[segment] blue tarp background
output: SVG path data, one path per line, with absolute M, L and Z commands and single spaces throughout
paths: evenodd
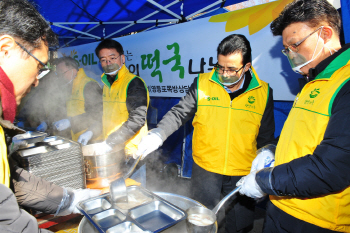
M 49 22 L 53 23 L 52 28 L 59 36 L 60 46 L 72 46 L 94 42 L 102 38 L 115 38 L 155 26 L 153 29 L 161 28 L 165 23 L 159 23 L 154 22 L 144 23 L 140 23 L 141 19 L 150 20 L 163 20 L 161 19 L 183 21 L 187 17 L 200 10 L 206 8 L 205 12 L 214 11 L 204 17 L 222 13 L 227 11 L 223 7 L 242 2 L 243 0 L 225 0 L 220 3 L 216 0 L 155 0 L 156 3 L 164 7 L 168 5 L 172 5 L 168 9 L 183 18 L 177 18 L 145 0 L 116 0 L 112 1 L 90 0 L 61 0 L 57 1 L 39 0 L 30 0 L 38 6 L 38 10 Z M 91 35 L 83 34 L 76 31 L 87 33 Z M 119 23 L 123 21 L 130 21 L 127 23 Z M 119 22 L 118 24 L 110 23 L 112 22 Z M 57 22 L 60 26 L 54 24 Z M 73 31 L 68 29 L 78 30 Z M 77 37 L 81 38 L 74 40 Z M 171 26 L 172 24 L 166 24 Z
M 350 43 L 350 0 L 341 0 L 341 13 L 343 25 L 344 36 L 345 38 L 345 43 Z

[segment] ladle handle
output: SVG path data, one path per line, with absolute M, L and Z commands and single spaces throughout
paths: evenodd
M 224 204 L 229 198 L 235 194 L 240 190 L 241 186 L 237 186 L 237 187 L 222 199 L 212 210 L 216 216 L 217 213 Z
M 131 173 L 132 174 L 140 160 L 142 156 L 139 156 L 134 162 L 128 172 L 123 176 L 124 180 L 125 180 L 130 177 Z

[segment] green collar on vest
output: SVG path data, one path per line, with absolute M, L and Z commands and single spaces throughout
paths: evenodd
M 246 91 L 245 92 L 245 93 L 262 85 L 260 83 L 259 81 L 255 72 L 255 71 L 252 70 L 254 69 L 251 69 L 249 70 L 252 77 L 252 78 L 248 87 Z
M 218 72 L 215 72 L 214 68 L 212 71 L 213 73 L 211 79 L 213 81 L 220 85 L 220 86 L 224 88 L 224 85 L 221 84 L 218 78 L 217 73 Z
M 109 82 L 107 78 L 107 75 L 104 73 L 103 72 L 101 79 L 104 84 L 110 88 L 111 88 L 111 84 Z M 116 81 L 118 78 L 118 73 L 120 72 L 118 72 L 115 79 Z
M 244 93 L 245 93 L 260 86 L 260 84 L 255 73 L 255 72 L 254 73 L 252 69 L 249 70 L 252 77 L 252 78 L 247 89 Z M 215 82 L 220 85 L 220 86 L 224 88 L 224 87 L 220 82 L 217 75 L 217 71 L 216 73 L 213 68 L 213 74 L 211 78 L 211 80 Z M 245 73 L 248 75 L 249 75 L 249 73 Z
M 350 49 L 347 49 L 347 50 L 343 52 L 334 59 L 323 71 L 316 76 L 315 80 L 322 79 L 328 79 L 332 76 L 334 72 L 338 70 L 349 62 L 350 53 Z

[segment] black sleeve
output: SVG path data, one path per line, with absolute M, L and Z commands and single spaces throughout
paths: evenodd
M 268 144 L 270 144 L 274 142 L 274 134 L 275 128 L 274 113 L 273 92 L 272 88 L 270 86 L 269 88 L 269 94 L 268 99 L 264 113 L 262 118 L 258 136 L 257 137 L 257 147 L 258 149 Z
M 189 120 L 193 117 L 197 110 L 197 82 L 198 78 L 195 78 L 193 83 L 191 85 L 188 92 L 185 96 L 181 98 L 178 104 L 173 107 L 167 112 L 159 123 L 158 122 L 157 128 L 161 128 L 164 133 L 166 138 L 170 136 L 174 132 L 178 129 Z
M 85 113 L 75 116 L 71 118 L 72 132 L 77 133 L 86 129 L 93 132 L 94 137 L 99 136 L 102 131 L 102 116 L 103 110 L 102 93 L 102 89 L 97 82 L 90 81 L 92 82 L 87 83 L 84 89 L 84 101 L 85 99 L 84 107 Z
M 140 130 L 144 126 L 146 122 L 147 108 L 147 90 L 143 81 L 138 78 L 134 78 L 130 83 L 128 87 L 127 93 L 126 104 L 129 115 L 128 120 L 116 131 L 109 135 L 106 141 L 109 145 L 114 146 L 119 144 L 124 143 L 128 140 Z
M 279 195 L 290 195 L 300 197 L 311 197 L 328 194 L 332 192 L 337 192 L 349 187 L 350 183 L 350 101 L 350 82 L 347 82 L 338 93 L 333 103 L 331 114 L 328 125 L 326 129 L 324 137 L 313 153 L 284 164 L 275 167 L 271 174 L 271 182 L 273 190 L 267 184 L 269 178 L 263 179 L 267 175 L 262 173 L 260 178 L 258 172 L 256 179 L 260 187 L 264 187 L 262 190 L 269 194 L 277 193 Z

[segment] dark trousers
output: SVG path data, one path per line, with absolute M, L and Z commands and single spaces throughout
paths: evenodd
M 205 170 L 194 163 L 192 170 L 192 198 L 204 205 L 209 209 L 213 209 L 219 201 L 236 187 L 236 182 L 243 176 L 226 176 L 210 172 Z M 241 233 L 246 232 L 253 227 L 254 217 L 255 201 L 249 197 L 243 196 L 237 193 L 226 202 L 225 207 L 220 210 L 217 217 L 220 231 L 224 229 L 226 233 L 232 233 L 237 232 Z
M 322 228 L 317 226 L 298 219 L 286 213 L 274 205 L 270 200 L 267 204 L 266 216 L 263 229 L 263 233 L 332 233 L 337 232 L 328 229 Z

